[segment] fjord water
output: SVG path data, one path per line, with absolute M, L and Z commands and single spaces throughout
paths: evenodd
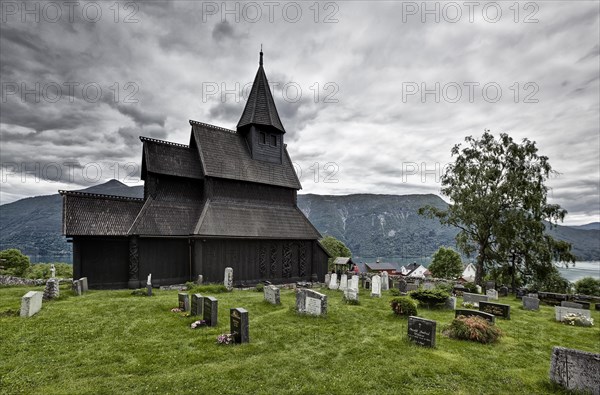
M 564 268 L 566 267 L 559 267 L 558 269 L 561 275 L 571 282 L 575 282 L 580 279 L 584 277 L 592 277 L 600 279 L 600 261 L 582 261 L 580 262 L 576 262 L 574 267 Z

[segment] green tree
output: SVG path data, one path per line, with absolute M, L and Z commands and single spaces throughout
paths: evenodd
M 523 267 L 535 272 L 536 276 L 550 275 L 554 266 L 552 261 L 555 256 L 555 248 L 559 243 L 544 233 L 547 224 L 551 226 L 564 218 L 566 211 L 559 206 L 546 203 L 548 188 L 545 183 L 553 172 L 547 157 L 539 155 L 535 143 L 525 138 L 520 145 L 506 134 L 501 134 L 498 140 L 487 130 L 479 140 L 471 136 L 465 137 L 466 147 L 456 144 L 451 151 L 454 162 L 447 166 L 441 180 L 441 192 L 453 202 L 445 211 L 428 205 L 419 210 L 420 214 L 439 219 L 442 224 L 458 227 L 457 247 L 467 255 L 476 254 L 476 283 L 481 285 L 486 270 L 502 265 L 511 265 L 519 255 L 523 260 Z
M 352 257 L 351 252 L 347 246 L 344 243 L 332 236 L 326 236 L 319 241 L 323 246 L 329 253 L 331 257 L 328 261 L 330 269 L 334 260 L 338 257 Z
M 21 253 L 21 251 L 17 249 L 8 249 L 0 251 L 0 266 L 4 266 L 10 274 L 17 276 L 22 276 L 29 267 L 30 263 L 29 257 Z
M 575 289 L 576 293 L 586 295 L 596 296 L 600 296 L 600 279 L 596 279 L 592 277 L 585 277 L 575 282 Z
M 440 278 L 453 279 L 461 275 L 463 269 L 460 254 L 450 248 L 441 247 L 433 254 L 432 262 L 427 269 L 432 273 L 433 277 Z

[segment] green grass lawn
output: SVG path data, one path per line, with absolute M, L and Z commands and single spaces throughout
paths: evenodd
M 292 290 L 281 290 L 282 306 L 273 306 L 264 302 L 262 293 L 247 291 L 214 294 L 203 292 L 204 296 L 215 296 L 219 301 L 219 325 L 215 328 L 189 329 L 194 318 L 170 312 L 177 304 L 177 291 L 156 291 L 153 297 L 132 296 L 130 291 L 90 291 L 79 298 L 63 287 L 59 299 L 43 303 L 42 311 L 30 318 L 22 318 L 9 312 L 20 309 L 20 298 L 33 287 L 0 288 L 0 393 L 57 394 L 193 393 L 198 394 L 408 394 L 412 393 L 469 394 L 521 394 L 562 393 L 548 379 L 552 347 L 556 345 L 600 353 L 600 312 L 591 312 L 596 324 L 593 328 L 572 327 L 554 322 L 554 307 L 542 306 L 540 311 L 524 311 L 520 301 L 511 297 L 503 298 L 498 302 L 511 304 L 511 320 L 497 319 L 497 324 L 505 334 L 498 344 L 488 345 L 450 339 L 441 335 L 441 329 L 453 319 L 454 311 L 419 309 L 419 316 L 437 321 L 437 348 L 431 349 L 417 346 L 407 341 L 407 320 L 394 316 L 389 306 L 390 295 L 385 292 L 381 299 L 372 299 L 361 289 L 361 305 L 345 305 L 340 292 L 321 290 L 329 296 L 329 309 L 327 318 L 300 316 L 294 312 L 295 296 Z M 233 307 L 243 307 L 249 310 L 251 343 L 244 345 L 220 346 L 215 343 L 218 334 L 229 332 L 229 309 Z

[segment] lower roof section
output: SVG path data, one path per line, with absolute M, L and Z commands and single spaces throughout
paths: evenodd
M 245 203 L 221 202 L 208 200 L 194 232 L 196 236 L 217 237 L 263 238 L 278 239 L 317 239 L 321 237 L 319 233 L 298 208 L 294 206 L 275 206 L 257 205 Z

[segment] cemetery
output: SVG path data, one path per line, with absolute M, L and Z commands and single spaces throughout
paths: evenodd
M 322 389 L 322 393 L 389 393 L 389 383 L 401 383 L 403 393 L 486 393 L 492 387 L 496 393 L 566 393 L 563 388 L 585 389 L 598 382 L 600 312 L 593 307 L 541 303 L 531 295 L 517 299 L 513 294 L 485 302 L 487 290 L 478 296 L 466 294 L 466 300 L 479 300 L 479 309 L 462 308 L 465 296 L 449 297 L 444 304 L 429 305 L 410 298 L 410 293 L 399 292 L 409 284 L 400 284 L 385 290 L 380 275 L 369 277 L 369 285 L 358 276 L 344 275 L 328 282 L 264 286 L 259 293 L 253 288 L 228 290 L 226 284 L 154 288 L 151 297 L 146 297 L 146 290 L 88 290 L 63 283 L 53 299 L 41 299 L 46 286 L 0 287 L 0 371 L 2 392 L 51 393 L 80 393 L 83 387 L 93 392 L 122 393 L 172 392 L 177 393 L 315 393 Z M 485 317 L 503 336 L 497 341 L 488 345 L 449 337 L 445 332 L 454 319 L 461 317 Z M 405 316 L 395 314 L 389 304 L 399 293 L 419 307 Z M 568 325 L 563 318 L 574 311 L 597 322 L 590 327 Z M 352 380 L 346 380 L 339 372 L 339 364 L 352 366 Z M 344 303 L 349 298 L 356 298 L 357 304 Z M 180 307 L 175 315 L 169 311 L 175 306 Z M 389 365 L 398 369 L 381 369 Z M 415 285 L 422 292 L 426 287 Z

